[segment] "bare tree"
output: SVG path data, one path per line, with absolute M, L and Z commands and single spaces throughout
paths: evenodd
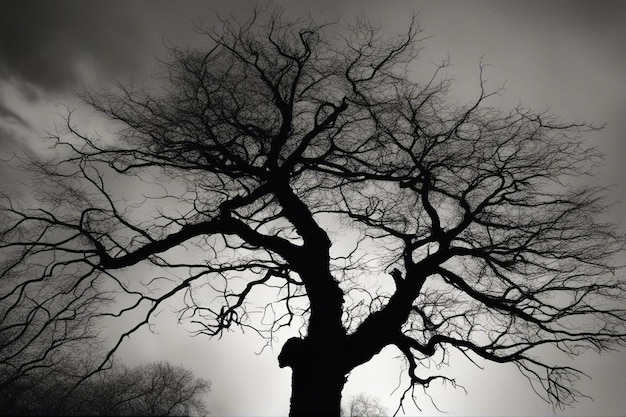
M 81 380 L 81 373 L 76 364 L 80 357 L 69 357 L 65 368 L 45 368 L 33 373 L 30 381 L 21 380 L 14 383 L 13 390 L 5 389 L 1 393 L 17 394 L 10 401 L 5 394 L 0 402 L 3 415 L 79 415 L 156 416 L 197 416 L 208 415 L 204 397 L 208 393 L 210 386 L 208 381 L 194 376 L 192 372 L 180 366 L 175 366 L 167 362 L 156 362 L 131 368 L 116 364 L 96 374 L 87 380 Z
M 0 278 L 0 390 L 7 401 L 13 396 L 20 394 L 21 388 L 27 389 L 35 385 L 43 374 L 55 374 L 57 370 L 66 366 L 67 357 L 71 354 L 77 357 L 87 351 L 95 351 L 98 345 L 97 326 L 93 321 L 99 309 L 109 301 L 106 292 L 94 290 L 90 285 L 79 282 L 73 282 L 71 287 L 65 287 L 63 278 L 52 282 L 41 277 L 28 274 L 18 276 L 14 274 L 14 270 L 27 255 L 13 252 L 14 258 L 7 257 Z
M 167 362 L 156 362 L 131 368 L 124 366 L 115 366 L 110 370 L 98 373 L 94 378 L 81 385 L 65 402 L 64 408 L 76 415 L 173 416 L 196 416 L 207 415 L 204 395 L 209 391 L 210 385 L 206 380 L 195 377 L 191 371 L 180 366 L 175 366 Z
M 307 19 L 291 21 L 276 13 L 256 15 L 242 24 L 227 20 L 215 30 L 207 30 L 207 50 L 174 49 L 164 73 L 162 90 L 139 90 L 123 84 L 116 91 L 84 95 L 85 101 L 120 128 L 114 138 L 99 138 L 82 133 L 67 116 L 67 132 L 53 135 L 60 156 L 50 164 L 38 163 L 40 199 L 34 209 L 7 202 L 2 205 L 6 220 L 0 236 L 1 251 L 21 253 L 7 270 L 59 285 L 67 295 L 84 285 L 123 293 L 100 314 L 125 317 L 138 310 L 143 317 L 121 335 L 111 354 L 127 335 L 146 325 L 169 300 L 184 300 L 179 317 L 199 325 L 198 332 L 214 336 L 236 326 L 252 328 L 270 341 L 281 327 L 300 326 L 301 336 L 286 341 L 278 358 L 279 366 L 292 368 L 291 415 L 338 415 L 346 374 L 388 346 L 395 346 L 406 360 L 410 383 L 404 396 L 445 377 L 427 366 L 429 361 L 446 362 L 450 349 L 486 361 L 515 364 L 545 399 L 559 405 L 571 404 L 579 393 L 574 386 L 579 370 L 550 363 L 538 354 L 547 346 L 574 355 L 586 349 L 601 351 L 623 345 L 625 338 L 624 279 L 616 274 L 615 256 L 623 250 L 624 236 L 600 220 L 605 207 L 602 189 L 582 185 L 602 156 L 583 137 L 595 129 L 589 125 L 560 123 L 555 117 L 518 107 L 506 112 L 488 104 L 499 91 L 489 91 L 481 74 L 476 101 L 457 105 L 448 97 L 449 80 L 440 77 L 445 61 L 421 81 L 411 77 L 428 69 L 417 62 L 421 31 L 414 20 L 403 35 L 386 38 L 374 27 L 360 20 L 350 24 L 318 25 Z M 29 283 L 17 280 L 14 289 L 27 292 Z
M 348 417 L 384 417 L 390 415 L 389 411 L 383 406 L 382 406 L 377 398 L 362 393 L 349 399 L 346 412 L 341 414 Z

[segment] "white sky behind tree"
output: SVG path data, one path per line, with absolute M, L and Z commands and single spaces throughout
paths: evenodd
M 566 121 L 584 121 L 607 127 L 587 137 L 606 153 L 606 167 L 591 181 L 613 186 L 610 197 L 617 202 L 609 216 L 626 228 L 626 13 L 626 1 L 532 1 L 514 2 L 464 1 L 276 1 L 294 15 L 310 13 L 317 18 L 330 20 L 361 12 L 373 23 L 380 23 L 386 32 L 397 32 L 406 27 L 413 12 L 417 10 L 426 39 L 421 62 L 439 62 L 449 54 L 452 64 L 448 71 L 456 81 L 451 95 L 463 102 L 477 92 L 480 57 L 488 66 L 485 73 L 493 89 L 506 83 L 506 90 L 496 103 L 509 108 L 521 102 L 537 111 L 549 110 Z M 156 58 L 166 58 L 164 44 L 201 46 L 204 39 L 193 30 L 193 24 L 210 24 L 218 11 L 222 17 L 247 15 L 255 4 L 245 0 L 128 2 L 124 1 L 0 1 L 0 149 L 6 154 L 15 151 L 46 152 L 38 140 L 57 123 L 61 123 L 59 103 L 74 108 L 82 131 L 113 131 L 83 107 L 73 94 L 84 88 L 101 88 L 115 80 L 131 80 L 140 86 L 155 69 Z M 165 359 L 185 366 L 213 382 L 208 405 L 214 415 L 287 415 L 289 400 L 291 370 L 278 368 L 276 357 L 287 334 L 271 349 L 256 355 L 265 343 L 253 334 L 229 333 L 220 340 L 200 336 L 192 339 L 183 327 L 176 323 L 174 315 L 165 311 L 155 320 L 154 335 L 145 330 L 122 346 L 121 359 L 133 363 Z M 434 387 L 429 391 L 438 406 L 450 415 L 550 415 L 552 408 L 540 400 L 513 365 L 486 365 L 482 371 L 462 358 L 452 356 L 448 373 L 469 390 L 467 395 L 460 389 Z M 563 415 L 619 416 L 625 411 L 626 364 L 624 351 L 600 356 L 586 354 L 576 359 L 576 365 L 594 379 L 580 381 L 580 389 L 594 398 L 594 402 L 582 399 L 576 408 L 556 412 Z M 395 410 L 400 390 L 391 395 L 399 380 L 401 361 L 393 361 L 394 349 L 386 349 L 370 363 L 352 371 L 343 397 L 365 392 L 377 396 L 388 409 Z M 0 167 L 0 179 L 4 187 L 27 196 L 30 184 L 19 185 L 21 177 L 4 155 Z M 425 416 L 439 414 L 428 398 L 421 395 L 419 403 Z M 417 409 L 407 404 L 406 415 L 420 414 Z

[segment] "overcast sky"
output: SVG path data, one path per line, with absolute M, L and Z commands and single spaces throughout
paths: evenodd
M 489 64 L 486 74 L 495 88 L 507 82 L 503 105 L 515 106 L 520 101 L 538 111 L 549 110 L 564 119 L 606 124 L 606 129 L 588 137 L 607 153 L 605 169 L 593 181 L 613 186 L 612 197 L 619 202 L 611 215 L 626 226 L 626 144 L 626 1 L 563 2 L 559 1 L 480 2 L 362 1 L 359 6 L 339 0 L 308 2 L 302 0 L 284 3 L 293 14 L 309 12 L 330 18 L 362 11 L 374 22 L 393 32 L 406 25 L 412 12 L 417 11 L 425 35 L 433 36 L 425 42 L 424 59 L 437 62 L 449 54 L 453 65 L 450 70 L 457 83 L 454 91 L 461 101 L 476 91 L 479 60 Z M 214 1 L 123 2 L 119 1 L 0 1 L 0 149 L 8 150 L 40 149 L 36 140 L 57 121 L 58 104 L 80 106 L 72 93 L 85 87 L 97 88 L 114 80 L 133 80 L 140 83 L 154 70 L 155 57 L 165 57 L 164 43 L 200 45 L 202 40 L 193 30 L 192 24 L 211 23 L 216 13 L 244 16 L 252 9 L 253 2 L 228 0 Z M 122 349 L 125 359 L 131 361 L 165 359 L 185 365 L 214 383 L 209 403 L 214 415 L 285 415 L 288 411 L 290 371 L 278 368 L 275 358 L 280 348 L 254 355 L 263 345 L 258 339 L 236 333 L 221 340 L 191 338 L 166 315 L 159 319 L 158 336 L 145 335 Z M 536 398 L 523 378 L 511 367 L 487 366 L 481 371 L 461 361 L 454 376 L 470 391 L 467 396 L 460 390 L 432 390 L 438 406 L 452 415 L 547 415 L 552 409 Z M 583 400 L 577 408 L 560 412 L 565 415 L 623 415 L 626 405 L 623 393 L 626 380 L 624 354 L 619 352 L 599 358 L 588 354 L 577 362 L 594 380 L 582 381 L 581 388 L 593 396 L 594 402 Z M 387 350 L 371 364 L 353 372 L 346 388 L 347 396 L 363 391 L 379 396 L 391 410 L 398 393 L 390 397 L 400 372 L 399 364 L 388 359 L 395 353 Z M 14 181 L 16 176 L 5 163 L 0 168 L 1 181 Z M 436 414 L 437 410 L 421 397 L 425 415 Z M 406 407 L 407 414 L 415 414 L 417 409 Z

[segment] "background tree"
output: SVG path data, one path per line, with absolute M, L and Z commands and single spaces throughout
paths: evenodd
M 208 414 L 204 398 L 210 389 L 210 382 L 194 376 L 192 372 L 180 366 L 175 366 L 167 362 L 156 362 L 130 368 L 124 365 L 116 364 L 81 382 L 81 371 L 75 363 L 81 358 L 73 357 L 68 359 L 65 368 L 43 368 L 33 374 L 29 381 L 22 379 L 11 385 L 7 385 L 0 391 L 3 395 L 0 401 L 3 415 L 84 415 L 151 416 L 202 416 Z
M 97 314 L 125 318 L 135 311 L 143 316 L 121 335 L 111 352 L 130 334 L 146 324 L 168 300 L 184 299 L 179 318 L 195 323 L 200 333 L 216 336 L 235 326 L 254 329 L 271 343 L 275 332 L 286 326 L 300 327 L 301 335 L 285 342 L 278 365 L 293 369 L 291 415 L 338 415 L 346 374 L 388 346 L 395 346 L 404 357 L 410 381 L 407 391 L 447 377 L 433 372 L 429 362 L 446 363 L 451 348 L 473 358 L 516 365 L 546 399 L 560 406 L 576 399 L 577 369 L 551 363 L 540 354 L 551 348 L 575 355 L 588 348 L 600 351 L 623 345 L 625 336 L 624 281 L 616 274 L 615 255 L 623 250 L 623 236 L 599 219 L 605 207 L 602 189 L 584 186 L 579 179 L 592 172 L 600 156 L 581 136 L 594 128 L 584 124 L 567 124 L 521 107 L 506 112 L 488 105 L 497 91 L 489 92 L 481 75 L 476 101 L 458 106 L 447 97 L 449 82 L 439 76 L 444 63 L 430 77 L 416 79 L 420 29 L 414 21 L 403 35 L 387 38 L 366 22 L 326 26 L 305 20 L 291 21 L 275 13 L 255 17 L 241 24 L 230 21 L 207 33 L 207 50 L 173 49 L 160 88 L 145 91 L 121 84 L 117 91 L 83 95 L 84 99 L 119 128 L 116 138 L 91 137 L 75 127 L 68 114 L 67 131 L 53 135 L 59 155 L 51 164 L 33 163 L 39 177 L 40 199 L 33 209 L 7 200 L 0 248 L 21 254 L 8 270 L 16 276 L 58 283 L 68 295 L 81 286 L 122 293 Z M 154 279 L 141 280 L 137 265 L 148 264 Z M 28 288 L 18 279 L 14 288 Z
M 382 417 L 390 415 L 389 411 L 381 405 L 379 400 L 376 398 L 362 393 L 350 398 L 347 405 L 346 411 L 342 412 L 342 416 L 355 417 Z

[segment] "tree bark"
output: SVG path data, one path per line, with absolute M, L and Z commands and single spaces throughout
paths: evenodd
M 341 360 L 340 348 L 328 342 L 313 343 L 308 339 L 292 338 L 286 342 L 279 356 L 279 363 L 281 367 L 290 366 L 292 370 L 292 388 L 289 417 L 314 416 L 340 416 L 342 391 L 346 381 L 346 374 L 345 367 Z
M 339 417 L 342 392 L 345 381 L 345 376 L 331 367 L 318 364 L 307 364 L 302 366 L 292 368 L 292 390 L 290 406 L 290 417 L 311 416 L 334 416 Z

